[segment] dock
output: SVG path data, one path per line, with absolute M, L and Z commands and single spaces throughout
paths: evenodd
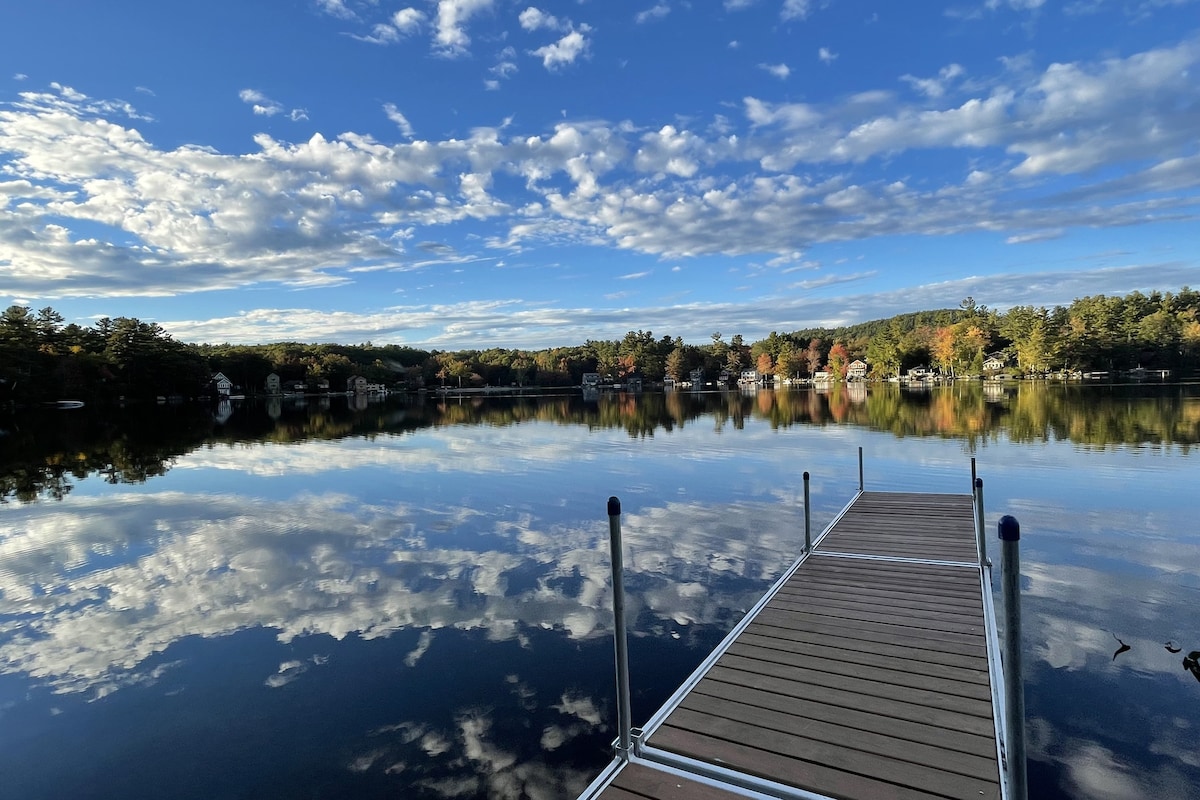
M 1019 782 L 1005 769 L 1005 691 L 992 600 L 990 567 L 982 537 L 982 481 L 972 480 L 973 494 L 927 494 L 864 491 L 860 491 L 715 650 L 643 727 L 622 731 L 614 746 L 617 755 L 579 800 L 721 800 L 746 797 L 857 800 L 940 798 L 1013 799 L 1024 794 L 1023 739 Z M 618 635 L 618 693 L 623 654 Z

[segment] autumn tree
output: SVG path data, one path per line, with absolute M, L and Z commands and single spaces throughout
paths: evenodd
M 830 350 L 828 357 L 828 362 L 827 366 L 828 370 L 835 379 L 841 381 L 845 380 L 849 363 L 849 355 L 846 347 L 841 341 L 835 341 Z
M 805 361 L 807 366 L 808 373 L 810 377 L 814 375 L 820 370 L 822 357 L 821 348 L 821 341 L 817 338 L 812 338 L 804 354 Z
M 758 357 L 756 364 L 756 369 L 760 376 L 767 375 L 775 373 L 775 367 L 772 362 L 772 359 L 769 353 L 763 352 Z

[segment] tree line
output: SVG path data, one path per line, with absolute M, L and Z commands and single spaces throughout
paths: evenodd
M 604 429 L 624 429 L 631 438 L 645 438 L 695 425 L 739 429 L 755 418 L 775 428 L 848 425 L 889 433 L 899 438 L 934 436 L 959 440 L 972 452 L 1002 438 L 1019 442 L 1069 441 L 1090 449 L 1124 446 L 1177 447 L 1185 455 L 1200 441 L 1200 411 L 1194 387 L 1183 385 L 1149 395 L 1129 385 L 1094 386 L 1022 383 L 1007 385 L 966 382 L 919 392 L 887 383 L 869 390 L 861 384 L 834 384 L 822 391 L 741 393 L 737 392 L 606 394 L 589 403 L 580 392 L 538 396 L 450 398 L 425 403 L 410 395 L 358 409 L 342 397 L 306 404 L 247 403 L 221 423 L 201 404 L 113 408 L 67 414 L 34 411 L 0 435 L 0 502 L 64 498 L 78 482 L 94 475 L 111 484 L 142 483 L 166 473 L 179 458 L 201 447 L 262 442 L 286 443 L 377 436 L 402 436 L 427 428 L 481 425 L 493 427 L 541 422 Z
M 93 400 L 141 399 L 162 396 L 194 397 L 207 394 L 213 373 L 223 372 L 243 394 L 261 393 L 271 372 L 285 381 L 340 390 L 352 375 L 391 387 L 412 389 L 439 385 L 578 386 L 586 372 L 619 382 L 634 373 L 653 383 L 668 378 L 685 381 L 695 368 L 710 376 L 752 368 L 763 374 L 806 379 L 822 371 L 843 379 L 853 360 L 866 361 L 873 377 L 883 379 L 922 364 L 952 376 L 980 375 L 988 355 L 997 355 L 1012 374 L 1040 375 L 1053 371 L 1123 370 L 1139 366 L 1191 375 L 1200 365 L 1200 293 L 1185 287 L 1178 292 L 1136 292 L 1120 297 L 1097 295 L 1077 299 L 1066 307 L 1017 306 L 1001 313 L 966 297 L 957 308 L 917 312 L 840 328 L 776 332 L 750 344 L 739 334 L 726 339 L 718 330 L 703 344 L 684 343 L 683 338 L 637 330 L 618 340 L 590 340 L 580 345 L 527 350 L 501 348 L 429 351 L 398 345 L 350 345 L 285 342 L 262 345 L 190 344 L 177 341 L 159 325 L 134 318 L 102 318 L 92 325 L 64 324 L 63 316 L 50 307 L 37 310 L 13 304 L 0 315 L 0 403 L 20 405 L 62 398 Z

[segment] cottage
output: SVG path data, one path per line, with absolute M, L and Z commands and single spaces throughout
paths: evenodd
M 857 380 L 865 380 L 868 373 L 868 364 L 860 359 L 857 359 L 850 363 L 847 369 L 847 379 L 852 381 Z
M 755 369 L 747 369 L 740 372 L 738 379 L 738 384 L 743 386 L 750 385 L 758 385 L 760 378 L 759 372 Z
M 368 383 L 365 377 L 354 375 L 347 379 L 347 393 L 357 395 L 367 393 L 367 389 Z
M 265 385 L 266 395 L 280 395 L 282 392 L 282 385 L 280 376 L 272 371 L 266 378 Z
M 231 395 L 233 384 L 231 380 L 219 371 L 212 376 L 211 381 L 215 387 L 218 397 L 223 398 L 227 398 Z
M 987 355 L 983 363 L 983 369 L 987 372 L 998 372 L 1006 366 L 1006 358 L 1002 352 L 996 352 Z
M 639 392 L 643 391 L 643 378 L 641 374 L 634 373 L 625 377 L 625 390 L 629 392 Z
M 692 386 L 699 387 L 703 385 L 705 380 L 705 374 L 703 368 L 697 368 L 690 371 L 689 376 L 689 380 Z
M 598 388 L 601 381 L 601 377 L 599 373 L 584 373 L 582 376 L 582 388 Z

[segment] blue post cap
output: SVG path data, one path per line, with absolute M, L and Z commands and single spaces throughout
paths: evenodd
M 978 488 L 982 488 L 983 484 L 983 479 L 978 477 L 975 480 L 975 486 L 978 490 Z
M 1014 517 L 1010 515 L 1005 515 L 999 520 L 998 527 L 999 539 L 1003 541 L 1019 541 L 1020 537 L 1020 528 L 1018 520 Z
M 608 500 L 607 507 L 607 512 L 609 516 L 619 516 L 621 513 L 621 507 L 619 498 L 615 496 L 611 496 Z
M 808 471 L 803 472 L 803 480 L 806 481 L 810 480 L 810 475 Z

